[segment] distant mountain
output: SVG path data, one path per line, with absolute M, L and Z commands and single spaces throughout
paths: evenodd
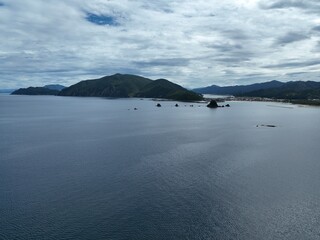
M 0 93 L 11 93 L 15 91 L 17 89 L 0 89 Z
M 52 84 L 50 85 L 46 85 L 42 87 L 35 87 L 21 88 L 17 90 L 12 91 L 11 94 L 14 95 L 58 95 L 58 94 L 61 90 L 65 88 L 66 87 L 58 84 Z
M 184 101 L 193 101 L 202 100 L 202 96 L 186 89 L 165 79 L 153 80 L 139 76 L 126 74 L 116 74 L 111 76 L 107 76 L 97 79 L 83 81 L 64 89 L 58 94 L 61 96 L 84 96 L 107 97 L 117 97 L 121 98 L 134 97 L 160 98 Z
M 293 82 L 288 82 L 283 84 L 282 86 L 273 88 L 266 89 L 262 89 L 245 93 L 236 94 L 237 96 L 256 97 L 274 98 L 281 99 L 301 100 L 304 99 L 320 99 L 320 82 L 309 81 L 303 82 L 305 81 L 297 81 Z
M 195 92 L 203 94 L 208 94 L 227 95 L 231 95 L 242 94 L 258 90 L 274 88 L 281 87 L 285 83 L 274 80 L 268 82 L 252 84 L 250 85 L 244 85 L 228 86 L 222 87 L 215 85 L 210 86 L 202 88 L 193 89 Z
M 48 89 L 61 91 L 62 89 L 67 88 L 65 86 L 57 84 L 52 84 L 48 85 L 45 85 L 44 88 L 48 88 Z
M 44 87 L 29 87 L 27 88 L 21 88 L 11 93 L 13 95 L 59 95 L 57 94 L 61 91 L 49 89 Z

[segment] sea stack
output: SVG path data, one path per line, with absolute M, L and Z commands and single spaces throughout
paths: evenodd
M 211 100 L 209 104 L 206 106 L 209 108 L 218 108 L 219 107 L 216 101 L 215 100 Z

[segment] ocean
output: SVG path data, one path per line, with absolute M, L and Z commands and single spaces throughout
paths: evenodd
M 320 239 L 320 108 L 268 102 L 229 102 L 230 108 L 209 109 L 203 103 L 186 103 L 171 101 L 160 101 L 161 107 L 155 107 L 158 102 L 147 99 L 116 99 L 40 96 L 14 96 L 0 94 L 0 240 L 38 239 L 177 239 Z

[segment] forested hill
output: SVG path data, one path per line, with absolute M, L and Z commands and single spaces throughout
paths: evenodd
M 84 96 L 107 97 L 116 97 L 120 98 L 135 97 L 158 98 L 186 101 L 195 101 L 202 100 L 201 94 L 197 94 L 169 81 L 164 79 L 154 80 L 135 75 L 125 74 L 116 74 L 114 75 L 108 76 L 97 79 L 82 81 L 62 90 L 59 94 L 61 96 Z
M 200 93 L 204 94 L 231 95 L 243 97 L 260 97 L 264 98 L 287 99 L 306 99 L 304 100 L 313 99 L 320 99 L 320 82 L 310 81 L 301 81 L 281 82 L 273 80 L 268 82 L 252 84 L 250 85 L 241 85 L 233 86 L 221 87 L 214 85 L 207 87 L 194 89 L 194 91 Z
M 57 90 L 55 90 L 43 87 L 30 87 L 26 88 L 21 88 L 12 92 L 11 94 L 14 95 L 56 95 L 60 92 Z
M 251 84 L 249 85 L 243 85 L 227 86 L 221 87 L 216 85 L 212 85 L 207 87 L 193 89 L 193 91 L 203 94 L 231 95 L 242 94 L 253 91 L 272 88 L 281 87 L 285 83 L 274 80 L 268 82 Z
M 305 81 L 298 81 L 294 82 L 290 82 L 286 83 L 279 87 L 275 88 L 266 89 L 262 89 L 245 93 L 240 94 L 236 94 L 237 96 L 256 97 L 270 98 L 283 99 L 293 99 L 291 100 L 298 99 L 300 100 L 305 99 L 305 100 L 312 99 L 320 99 L 320 82 L 309 81 L 303 82 Z

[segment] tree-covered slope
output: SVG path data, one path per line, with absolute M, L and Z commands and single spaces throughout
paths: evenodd
M 222 87 L 215 85 L 210 86 L 202 88 L 193 89 L 193 91 L 203 94 L 215 94 L 228 95 L 243 94 L 249 92 L 258 90 L 274 88 L 280 87 L 285 84 L 283 83 L 275 80 L 267 82 L 251 84 L 249 85 L 244 85 L 228 86 Z
M 58 90 L 54 90 L 43 87 L 30 87 L 26 88 L 21 88 L 11 93 L 13 95 L 58 95 L 59 93 L 59 91 Z
M 133 97 L 137 93 L 138 93 L 141 88 L 151 82 L 152 80 L 138 76 L 126 74 L 115 74 L 115 75 L 103 77 L 99 79 L 88 80 L 82 81 L 69 87 L 62 90 L 59 95 L 64 96 L 84 96 L 107 97 Z
M 58 84 L 48 84 L 50 85 L 45 85 L 44 88 L 48 88 L 49 89 L 61 91 L 62 89 L 67 88 L 65 86 Z
M 320 82 L 306 81 L 307 82 L 301 81 L 298 81 L 294 82 L 290 82 L 286 83 L 282 86 L 277 88 L 265 89 L 250 92 L 242 94 L 237 94 L 237 96 L 256 97 L 272 98 L 283 99 L 320 99 Z
M 98 79 L 82 81 L 76 84 L 62 90 L 59 95 L 64 96 L 84 96 L 107 97 L 119 97 L 123 98 L 128 97 L 163 98 L 184 101 L 195 101 L 202 100 L 202 96 L 186 89 L 165 79 L 153 80 L 135 75 L 121 74 L 114 74 L 116 75 L 108 76 Z
M 160 98 L 177 100 L 186 101 L 197 101 L 202 100 L 202 96 L 201 95 L 186 89 L 165 79 L 160 79 L 158 80 L 152 81 L 152 82 L 142 88 L 139 93 L 136 94 L 137 97 L 154 98 Z

